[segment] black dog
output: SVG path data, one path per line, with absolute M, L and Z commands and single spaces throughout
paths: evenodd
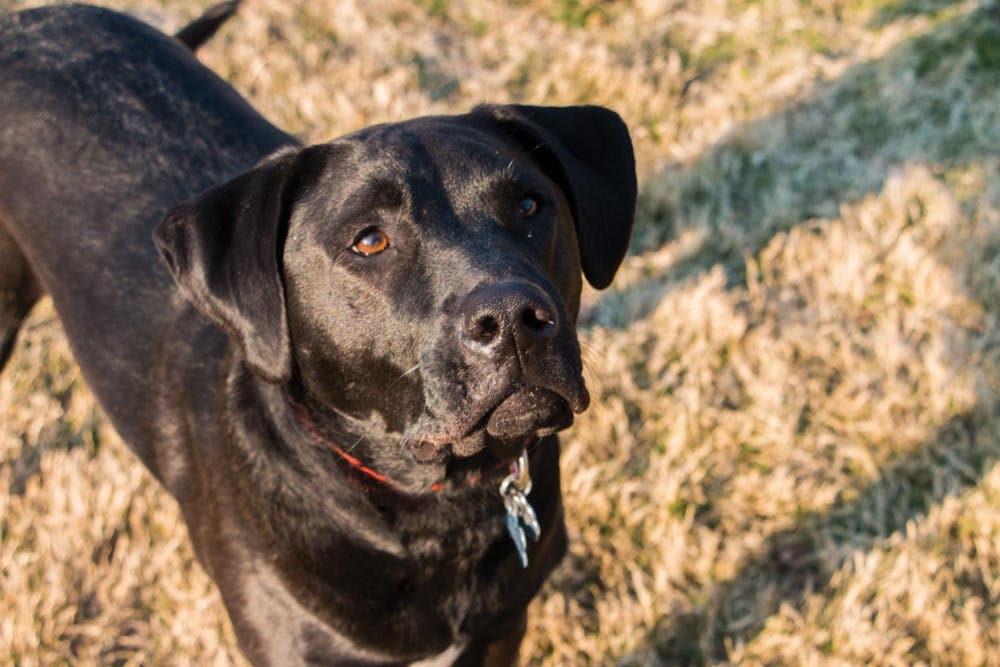
M 574 327 L 583 273 L 597 288 L 608 286 L 627 248 L 637 192 L 628 131 L 615 113 L 599 107 L 480 106 L 469 113 L 372 127 L 323 145 L 304 147 L 270 124 L 178 42 L 124 15 L 73 5 L 22 12 L 0 19 L 0 341 L 5 357 L 22 319 L 43 291 L 51 294 L 84 376 L 123 439 L 178 501 L 200 561 L 219 586 L 244 653 L 256 664 L 506 664 L 515 661 L 528 603 L 565 551 L 556 433 L 589 404 Z M 530 468 L 510 466 L 527 449 Z

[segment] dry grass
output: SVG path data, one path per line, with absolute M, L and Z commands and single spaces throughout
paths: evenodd
M 1000 7 L 988 0 L 793 0 L 456 2 L 248 0 L 240 15 L 202 55 L 277 123 L 316 141 L 371 123 L 429 113 L 462 111 L 479 101 L 606 104 L 619 110 L 634 130 L 643 190 L 634 251 L 612 291 L 588 295 L 582 336 L 595 405 L 565 438 L 564 470 L 572 549 L 536 604 L 524 654 L 530 664 L 853 664 L 1000 665 L 1000 102 Z M 173 501 L 151 481 L 103 421 L 78 375 L 50 306 L 39 307 L 0 386 L 0 659 L 17 664 L 227 664 L 240 661 L 218 597 L 194 561 Z M 110 1 L 168 29 L 199 12 L 201 1 Z M 0 0 L 0 11 L 36 4 Z

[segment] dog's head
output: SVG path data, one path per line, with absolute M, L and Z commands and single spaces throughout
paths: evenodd
M 465 115 L 427 118 L 372 127 L 327 144 L 280 152 L 244 174 L 173 210 L 156 231 L 156 243 L 180 288 L 198 309 L 227 331 L 241 347 L 247 367 L 264 380 L 285 385 L 334 421 L 360 457 L 419 487 L 446 472 L 449 461 L 476 456 L 485 449 L 501 460 L 515 456 L 530 438 L 564 429 L 588 404 L 575 328 L 583 274 L 598 289 L 609 285 L 627 249 L 634 214 L 636 186 L 633 152 L 627 129 L 615 113 L 599 107 L 482 106 Z

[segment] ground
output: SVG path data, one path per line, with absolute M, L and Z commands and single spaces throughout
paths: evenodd
M 523 653 L 526 664 L 1000 665 L 1000 29 L 1000 4 L 943 0 L 469 0 L 246 0 L 240 13 L 200 55 L 272 120 L 309 141 L 321 141 L 372 123 L 468 109 L 479 101 L 607 105 L 623 115 L 636 141 L 641 193 L 633 249 L 612 289 L 586 294 L 581 334 L 593 406 L 564 437 L 563 471 L 571 546 L 569 556 L 534 603 Z M 195 561 L 174 503 L 138 464 L 105 422 L 78 373 L 49 303 L 36 309 L 0 385 L 0 627 L 0 662 L 19 664 L 224 665 L 242 662 L 217 594 Z M 208 4 L 191 0 L 118 0 L 106 3 L 171 31 Z M 0 0 L 0 13 L 39 3 Z

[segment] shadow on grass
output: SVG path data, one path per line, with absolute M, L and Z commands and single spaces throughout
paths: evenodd
M 694 249 L 622 290 L 605 294 L 588 323 L 621 329 L 633 318 L 645 316 L 673 286 L 722 264 L 733 286 L 745 285 L 745 258 L 758 252 L 777 234 L 817 218 L 837 218 L 841 207 L 880 190 L 890 175 L 912 164 L 929 163 L 948 169 L 1000 155 L 1000 115 L 983 119 L 981 102 L 1000 88 L 1000 6 L 984 5 L 895 47 L 884 58 L 855 66 L 837 80 L 817 86 L 809 101 L 734 131 L 687 170 L 666 170 L 645 188 L 640 211 L 647 226 L 636 243 L 649 252 L 667 240 L 695 230 L 701 237 Z M 1000 458 L 996 432 L 978 432 L 977 424 L 993 422 L 1000 413 L 1000 403 L 981 395 L 975 410 L 948 420 L 913 450 L 890 459 L 874 482 L 850 490 L 827 511 L 795 517 L 795 527 L 772 534 L 730 579 L 706 593 L 707 604 L 695 613 L 665 614 L 647 638 L 646 647 L 664 664 L 697 664 L 728 659 L 730 646 L 750 643 L 763 629 L 766 619 L 788 605 L 801 612 L 810 593 L 830 587 L 831 577 L 858 551 L 871 551 L 883 540 L 946 499 L 974 487 Z M 937 12 L 950 3 L 903 1 L 878 20 L 889 21 L 915 11 Z M 659 197 L 663 180 L 678 183 L 671 197 Z
M 932 507 L 977 485 L 988 470 L 1000 460 L 995 432 L 979 433 L 972 413 L 951 418 L 931 437 L 909 453 L 898 456 L 882 469 L 878 480 L 858 490 L 851 500 L 839 500 L 828 511 L 796 517 L 796 527 L 770 535 L 759 551 L 744 562 L 735 576 L 718 584 L 709 595 L 710 602 L 697 614 L 663 617 L 648 637 L 650 649 L 666 664 L 700 664 L 728 659 L 727 644 L 748 643 L 763 630 L 765 621 L 787 604 L 802 612 L 808 594 L 828 588 L 832 576 L 858 552 L 870 551 L 896 531 L 904 530 L 909 521 L 926 515 Z M 983 588 L 983 581 L 964 580 L 957 585 L 968 589 Z M 983 408 L 994 416 L 1000 415 L 1000 402 Z M 748 626 L 745 618 L 762 619 Z M 827 559 L 819 563 L 820 551 Z
M 673 286 L 721 264 L 733 285 L 745 285 L 745 257 L 759 252 L 774 235 L 814 219 L 838 217 L 841 206 L 880 190 L 888 176 L 914 163 L 931 163 L 947 168 L 995 153 L 1000 145 L 1000 112 L 993 119 L 972 116 L 970 106 L 1000 88 L 1000 5 L 984 5 L 895 47 L 883 58 L 851 67 L 840 79 L 818 85 L 807 100 L 777 114 L 734 130 L 690 167 L 668 168 L 647 182 L 641 194 L 634 249 L 640 254 L 658 249 L 672 239 L 691 234 L 698 240 L 675 260 L 660 266 L 626 287 L 602 294 L 585 323 L 621 329 L 647 314 Z M 927 0 L 937 8 L 945 3 Z

